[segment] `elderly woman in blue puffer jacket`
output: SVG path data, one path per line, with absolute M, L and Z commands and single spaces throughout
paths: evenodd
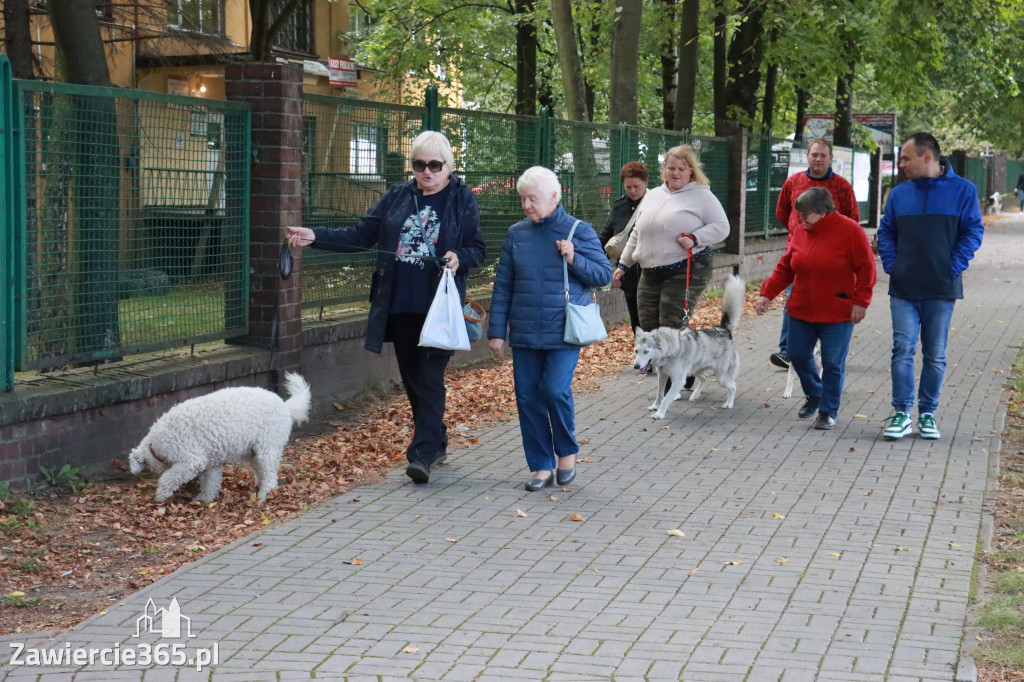
M 534 476 L 524 485 L 529 492 L 556 484 L 566 485 L 576 477 L 575 457 L 580 447 L 574 435 L 574 408 L 571 384 L 581 348 L 564 342 L 566 296 L 563 283 L 563 260 L 568 266 L 569 295 L 574 303 L 589 304 L 592 288 L 609 284 L 613 271 L 592 226 L 569 215 L 560 204 L 561 186 L 553 171 L 539 166 L 526 169 L 516 185 L 527 219 L 511 226 L 504 241 L 495 278 L 488 331 L 490 349 L 502 359 L 506 335 L 514 352 L 513 372 L 520 425 L 527 463 Z M 567 239 L 575 223 L 576 229 L 571 241 Z

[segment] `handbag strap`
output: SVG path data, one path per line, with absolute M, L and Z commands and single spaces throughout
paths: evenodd
M 567 262 L 563 256 L 563 269 L 564 291 L 567 302 L 569 300 L 568 279 Z M 574 223 L 568 235 L 567 240 L 571 242 L 573 236 L 580 221 L 578 218 Z

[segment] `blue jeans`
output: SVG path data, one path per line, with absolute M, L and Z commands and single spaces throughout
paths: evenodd
M 779 345 L 780 352 L 784 353 L 788 353 L 788 333 L 790 321 L 790 317 L 788 311 L 788 303 L 793 287 L 792 282 L 785 290 L 785 303 L 783 313 L 783 317 Z
M 915 379 L 914 358 L 919 335 L 920 335 L 923 360 L 917 399 L 919 413 L 934 413 L 938 408 L 946 364 L 945 356 L 950 323 L 955 300 L 925 300 L 915 301 L 889 296 L 893 331 L 893 345 L 891 365 L 892 387 L 892 405 L 896 412 L 910 413 L 915 398 L 914 389 Z
M 557 456 L 573 455 L 580 450 L 574 434 L 575 422 L 574 405 L 571 384 L 580 353 L 580 349 L 540 349 L 514 348 L 513 353 L 513 370 L 516 398 L 524 450 L 529 468 L 532 472 L 556 469 Z
M 788 351 L 791 364 L 799 377 L 804 394 L 809 398 L 818 399 L 818 411 L 835 418 L 839 407 L 845 379 L 845 363 L 854 326 L 853 322 L 825 323 L 813 323 L 790 317 Z M 820 340 L 822 369 L 820 375 L 815 364 L 813 355 L 814 345 Z

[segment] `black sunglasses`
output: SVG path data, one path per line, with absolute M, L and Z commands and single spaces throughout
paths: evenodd
M 422 172 L 429 168 L 430 171 L 435 173 L 441 171 L 444 166 L 444 161 L 432 160 L 428 162 L 418 159 L 412 161 L 412 167 L 415 172 Z

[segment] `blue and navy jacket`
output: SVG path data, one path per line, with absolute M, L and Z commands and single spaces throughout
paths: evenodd
M 323 228 L 314 229 L 315 238 L 312 247 L 343 253 L 359 252 L 378 245 L 377 262 L 371 285 L 371 307 L 368 315 L 365 345 L 366 350 L 380 354 L 385 337 L 392 289 L 396 249 L 405 220 L 416 211 L 416 184 L 414 179 L 388 188 L 375 205 L 368 210 L 357 225 L 337 229 Z M 461 298 L 465 301 L 466 289 L 466 276 L 470 269 L 479 267 L 485 257 L 485 244 L 481 229 L 476 195 L 456 174 L 449 174 L 450 193 L 446 206 L 440 219 L 441 223 L 435 250 L 439 256 L 451 251 L 459 257 L 459 267 L 454 276 Z M 437 273 L 439 282 L 441 270 L 438 264 Z
M 889 195 L 877 236 L 883 270 L 890 275 L 889 295 L 909 300 L 950 300 L 963 298 L 962 274 L 981 245 L 984 230 L 976 185 L 954 173 L 947 157 L 940 157 L 941 174 L 935 178 L 927 177 L 906 181 L 893 188 Z
M 556 241 L 567 239 L 575 220 L 560 204 L 552 214 L 538 223 L 526 219 L 510 227 L 503 245 L 496 273 L 489 318 L 487 337 L 505 339 L 507 330 L 511 347 L 535 349 L 560 349 L 579 348 L 564 342 L 566 300 L 563 285 L 563 259 L 556 247 Z M 580 221 L 573 236 L 574 264 L 568 267 L 569 294 L 573 303 L 584 305 L 591 301 L 591 288 L 607 285 L 611 280 L 612 268 L 595 231 L 589 223 Z

